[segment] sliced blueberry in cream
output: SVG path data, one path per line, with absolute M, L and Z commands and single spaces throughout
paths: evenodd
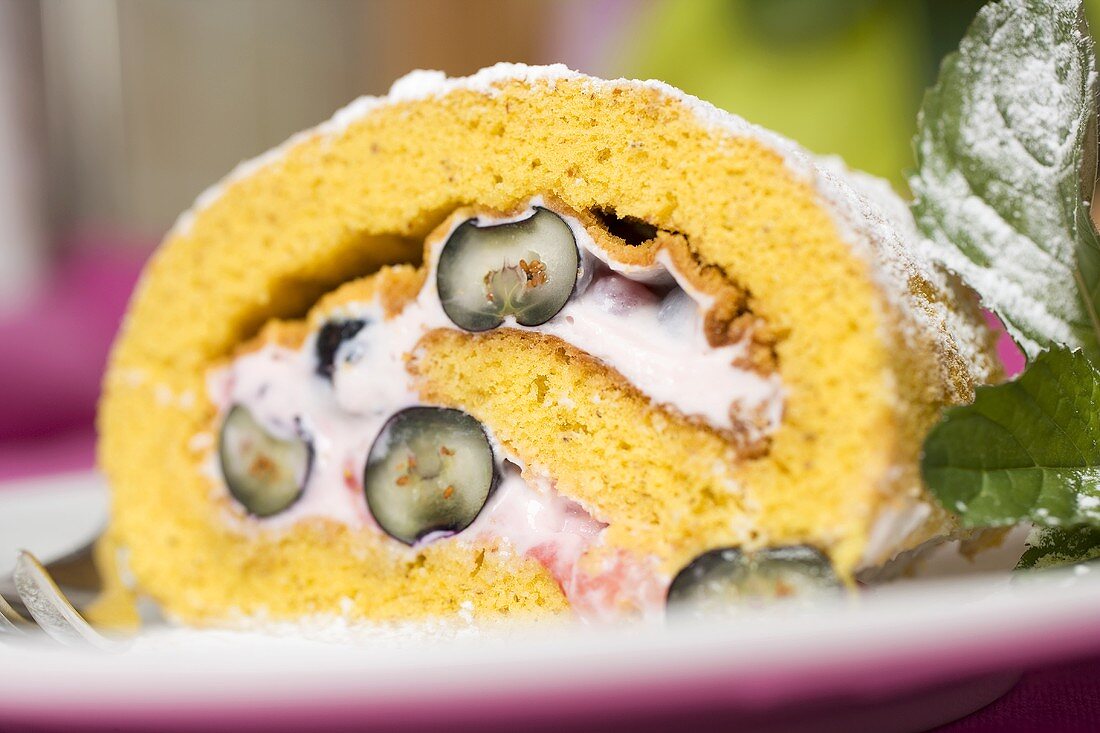
M 481 227 L 472 218 L 459 225 L 444 244 L 437 267 L 437 287 L 443 310 L 456 325 L 468 331 L 483 331 L 498 327 L 509 314 L 522 326 L 537 326 L 549 320 L 563 308 L 574 290 L 580 265 L 580 255 L 571 228 L 560 216 L 542 207 L 535 207 L 535 214 L 523 220 Z
M 364 472 L 364 490 L 369 510 L 382 529 L 395 538 L 410 545 L 435 532 L 457 533 L 469 526 L 481 511 L 493 490 L 496 480 L 496 469 L 493 452 L 485 431 L 477 420 L 461 410 L 433 407 L 411 407 L 399 412 L 389 419 L 372 445 Z
M 318 332 L 315 344 L 315 350 L 317 362 L 316 373 L 331 380 L 335 370 L 335 364 L 338 352 L 343 344 L 358 334 L 367 323 L 361 319 L 350 319 L 348 320 L 331 320 L 324 324 Z
M 586 292 L 602 310 L 613 315 L 624 315 L 633 311 L 657 305 L 659 301 L 656 295 L 643 284 L 614 273 L 608 273 L 595 280 Z
M 807 545 L 790 545 L 766 548 L 753 554 L 754 577 L 757 583 L 761 595 L 766 597 L 769 593 L 776 598 L 809 595 L 839 590 L 842 586 L 828 557 L 818 549 Z
M 236 405 L 228 412 L 223 423 L 219 440 L 219 458 L 223 475 L 230 494 L 251 514 L 258 517 L 267 517 L 282 512 L 300 498 L 310 471 L 312 460 L 312 448 L 310 443 L 298 436 L 280 437 L 273 434 L 257 421 L 250 411 L 242 405 Z
M 670 610 L 698 617 L 721 617 L 735 613 L 738 607 L 767 605 L 774 602 L 791 599 L 802 600 L 836 592 L 842 587 L 828 558 L 818 550 L 805 544 L 767 548 L 750 554 L 733 547 L 713 550 L 699 556 L 677 574 L 668 590 L 667 603 Z
M 676 335 L 689 335 L 699 321 L 699 305 L 683 289 L 675 287 L 662 299 L 657 316 L 658 322 L 672 333 Z

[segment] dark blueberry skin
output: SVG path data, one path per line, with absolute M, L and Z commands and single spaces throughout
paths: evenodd
M 364 470 L 363 486 L 368 509 L 382 530 L 403 543 L 413 545 L 430 535 L 458 533 L 468 527 L 483 509 L 498 481 L 497 467 L 491 444 L 483 426 L 468 413 L 449 408 L 418 406 L 402 410 L 389 419 L 372 446 Z
M 735 612 L 738 606 L 760 607 L 779 601 L 800 600 L 806 604 L 817 598 L 837 593 L 842 587 L 827 556 L 816 548 L 806 545 L 788 545 L 763 548 L 753 553 L 746 553 L 735 547 L 712 550 L 697 557 L 677 574 L 668 589 L 667 602 L 669 610 L 677 608 L 699 617 L 721 617 Z
M 685 602 L 701 587 L 709 582 L 733 580 L 747 574 L 747 559 L 741 549 L 730 547 L 710 551 L 698 556 L 675 576 L 667 592 L 667 601 L 670 606 Z
M 530 327 L 541 325 L 555 316 L 571 297 L 580 273 L 582 262 L 575 238 L 569 225 L 561 216 L 544 207 L 534 207 L 534 214 L 519 221 L 479 226 L 476 219 L 467 219 L 452 232 L 439 255 L 436 279 L 441 306 L 450 320 L 461 329 L 473 332 L 490 330 L 501 325 L 507 316 L 513 316 L 519 325 Z
M 263 518 L 283 512 L 296 502 L 302 495 L 311 472 L 314 455 L 312 442 L 300 423 L 300 418 L 295 418 L 295 435 L 291 437 L 279 437 L 273 434 L 242 405 L 235 405 L 227 413 L 219 435 L 218 454 L 221 469 L 229 494 L 252 516 Z
M 335 369 L 335 356 L 342 343 L 354 337 L 366 325 L 366 321 L 361 319 L 328 321 L 318 332 L 315 349 L 317 360 L 316 372 L 321 376 L 331 380 Z

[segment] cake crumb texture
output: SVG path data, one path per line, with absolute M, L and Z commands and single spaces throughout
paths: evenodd
M 549 192 L 576 211 L 610 210 L 682 236 L 699 266 L 744 293 L 751 313 L 768 325 L 786 396 L 784 419 L 764 456 L 743 458 L 717 433 L 653 407 L 602 366 L 558 340 L 506 329 L 481 335 L 436 330 L 423 341 L 413 363 L 422 397 L 471 412 L 531 466 L 554 474 L 560 491 L 608 523 L 606 546 L 659 557 L 669 574 L 705 549 L 728 544 L 808 542 L 826 551 L 844 578 L 861 562 L 871 525 L 882 505 L 924 497 L 916 467 L 921 441 L 945 404 L 970 399 L 975 384 L 995 377 L 990 341 L 972 297 L 944 275 L 909 261 L 920 253 L 882 241 L 882 230 L 899 239 L 911 237 L 841 179 L 795 165 L 770 135 L 659 86 L 568 75 L 529 79 L 500 74 L 490 85 L 449 83 L 445 92 L 360 104 L 227 182 L 167 237 L 142 278 L 111 359 L 100 414 L 100 460 L 112 487 L 111 543 L 127 548 L 138 586 L 176 616 L 200 624 L 239 613 L 286 619 L 343 609 L 353 618 L 392 619 L 453 614 L 467 600 L 477 616 L 560 614 L 569 607 L 558 585 L 539 563 L 501 547 L 438 542 L 411 551 L 383 537 L 317 519 L 281 532 L 242 532 L 223 521 L 224 500 L 202 466 L 210 453 L 195 436 L 210 433 L 217 419 L 203 380 L 210 366 L 223 362 L 271 321 L 301 319 L 323 294 L 310 323 L 354 292 L 363 299 L 380 291 L 391 310 L 415 295 L 424 237 L 460 206 L 512 209 L 538 192 Z M 823 189 L 841 191 L 873 214 L 844 212 Z M 286 323 L 264 332 L 270 338 L 302 339 L 302 326 Z M 915 537 L 951 528 L 941 511 Z

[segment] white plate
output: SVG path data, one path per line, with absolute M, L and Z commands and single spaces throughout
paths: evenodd
M 107 497 L 104 483 L 98 475 L 87 473 L 74 473 L 0 484 L 0 577 L 7 577 L 13 569 L 17 551 L 28 549 L 46 562 L 84 545 L 102 530 L 107 520 Z
M 434 636 L 421 627 L 357 630 L 315 624 L 306 629 L 282 625 L 267 633 L 187 630 L 160 625 L 145 629 L 126 652 L 113 655 L 34 645 L 0 646 L 6 672 L 0 688 L 0 722 L 70 725 L 93 718 L 101 725 L 136 730 L 169 722 L 178 729 L 257 724 L 262 713 L 264 731 L 323 726 L 383 730 L 396 726 L 486 729 L 599 721 L 605 729 L 661 722 L 688 724 L 706 715 L 764 730 L 848 730 L 857 726 L 889 731 L 920 730 L 955 718 L 993 700 L 1010 686 L 1018 668 L 1100 650 L 1100 570 L 1081 569 L 1014 579 L 1002 571 L 899 582 L 852 602 L 821 607 L 812 613 L 760 612 L 723 626 L 609 629 L 551 627 L 480 633 L 467 627 Z M 100 480 L 87 474 L 0 487 L 0 553 L 24 546 L 49 558 L 88 538 L 102 523 L 105 501 Z

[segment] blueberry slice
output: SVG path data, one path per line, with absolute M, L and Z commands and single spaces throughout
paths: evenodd
M 803 601 L 839 591 L 841 585 L 828 558 L 818 550 L 806 545 L 767 548 L 748 555 L 736 547 L 713 550 L 699 556 L 677 574 L 669 588 L 667 598 L 668 608 L 695 617 L 719 617 L 735 614 L 738 607 L 759 606 L 790 599 Z
M 479 227 L 472 218 L 458 226 L 444 244 L 437 267 L 437 288 L 443 309 L 456 325 L 468 331 L 485 331 L 499 326 L 507 315 L 512 315 L 522 326 L 537 326 L 549 320 L 562 309 L 571 295 L 578 277 L 580 258 L 576 242 L 569 225 L 558 215 L 542 207 L 536 207 L 533 215 L 520 221 Z
M 397 413 L 389 419 L 372 445 L 364 472 L 364 490 L 369 510 L 382 529 L 395 538 L 410 545 L 430 534 L 438 532 L 457 533 L 469 526 L 484 507 L 496 483 L 496 469 L 493 452 L 485 431 L 477 420 L 461 410 L 432 407 L 411 407 Z
M 263 427 L 246 407 L 237 404 L 228 413 L 223 423 L 219 441 L 219 458 L 222 472 L 231 495 L 251 514 L 258 517 L 268 517 L 285 510 L 300 498 L 310 471 L 312 460 L 312 446 L 301 437 L 279 438 Z
M 361 319 L 351 319 L 349 320 L 333 320 L 324 324 L 318 332 L 315 344 L 315 350 L 317 361 L 316 373 L 331 380 L 335 370 L 335 362 L 338 350 L 344 342 L 354 337 L 367 323 Z
M 671 333 L 678 336 L 690 336 L 693 330 L 701 321 L 698 304 L 682 289 L 676 286 L 662 299 L 657 316 L 658 322 Z

